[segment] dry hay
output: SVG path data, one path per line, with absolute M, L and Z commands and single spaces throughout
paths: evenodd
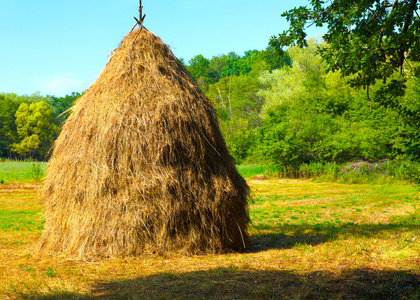
M 229 154 L 219 129 L 214 109 L 183 66 L 161 40 L 144 28 L 135 40 L 138 31 L 134 31 L 124 38 L 97 80 L 76 103 L 55 144 L 42 191 L 42 197 L 45 203 L 45 228 L 38 246 L 43 253 L 58 253 L 85 258 L 92 257 L 112 257 L 133 256 L 152 252 L 173 251 L 190 254 L 239 250 L 249 247 L 247 228 L 249 220 L 247 204 L 249 189 L 244 179 L 239 175 Z

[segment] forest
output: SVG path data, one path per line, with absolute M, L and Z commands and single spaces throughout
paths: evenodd
M 282 14 L 290 23 L 290 28 L 277 36 L 271 38 L 266 49 L 246 51 L 243 55 L 232 52 L 207 58 L 200 54 L 187 61 L 180 59 L 204 93 L 208 96 L 217 113 L 221 130 L 229 149 L 237 164 L 262 164 L 274 166 L 278 170 L 312 164 L 343 164 L 356 161 L 380 162 L 384 160 L 418 162 L 420 158 L 420 80 L 420 50 L 418 30 L 420 24 L 417 1 L 397 1 L 392 5 L 386 1 L 376 6 L 364 2 L 359 5 L 339 5 L 335 2 L 325 9 L 323 1 L 312 1 L 312 7 L 298 7 Z M 52 143 L 60 132 L 60 127 L 70 113 L 72 104 L 82 94 L 73 93 L 64 97 L 42 96 L 38 93 L 27 96 L 1 93 L 0 98 L 0 157 L 11 159 L 44 161 L 48 159 Z M 329 29 L 322 40 L 308 39 L 304 30 L 308 24 L 317 26 L 328 25 Z
M 349 81 L 351 76 L 346 77 L 338 72 L 328 71 L 327 66 L 318 53 L 318 49 L 327 45 L 311 38 L 306 48 L 292 46 L 281 58 L 273 47 L 269 46 L 264 50 L 249 50 L 241 56 L 233 52 L 208 59 L 198 54 L 185 64 L 190 73 L 211 101 L 219 117 L 219 124 L 231 154 L 238 164 L 267 164 L 296 167 L 303 164 L 335 162 L 340 164 L 360 160 L 368 161 L 393 160 L 418 160 L 420 151 L 419 137 L 420 107 L 420 82 L 415 78 L 407 78 L 405 95 L 399 97 L 400 110 L 410 112 L 410 119 L 406 118 L 397 110 L 368 99 L 366 89 L 353 87 Z M 46 160 L 53 142 L 60 132 L 60 126 L 71 112 L 70 107 L 81 94 L 73 93 L 64 97 L 42 96 L 36 93 L 27 97 L 2 93 L 0 97 L 0 154 L 3 158 Z M 370 90 L 379 90 L 384 84 L 376 83 Z
M 43 161 L 48 159 L 50 149 L 54 141 L 59 135 L 61 126 L 70 113 L 70 109 L 74 101 L 82 95 L 75 92 L 64 97 L 47 96 L 43 96 L 38 93 L 30 95 L 17 95 L 13 93 L 0 93 L 0 157 L 9 159 L 22 160 L 32 160 Z

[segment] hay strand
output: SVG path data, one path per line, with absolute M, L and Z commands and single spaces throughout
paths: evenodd
M 165 251 L 173 251 L 190 254 L 239 250 L 249 247 L 250 242 L 247 234 L 249 189 L 244 179 L 239 175 L 229 154 L 219 129 L 215 112 L 210 103 L 182 65 L 163 42 L 144 28 L 132 32 L 124 39 L 97 80 L 76 103 L 55 144 L 42 190 L 46 221 L 43 234 L 39 242 L 39 251 L 47 253 L 57 253 L 84 258 L 133 256 Z

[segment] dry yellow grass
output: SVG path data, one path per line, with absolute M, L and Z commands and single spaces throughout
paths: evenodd
M 17 229 L 0 228 L 0 299 L 165 299 L 169 298 L 190 299 L 386 299 L 419 299 L 420 273 L 420 225 L 410 218 L 415 212 L 414 206 L 418 201 L 419 194 L 414 186 L 385 186 L 322 184 L 305 181 L 270 180 L 262 182 L 249 182 L 255 199 L 250 208 L 253 225 L 251 229 L 255 250 L 243 253 L 219 254 L 190 256 L 164 255 L 119 259 L 98 259 L 94 261 L 73 260 L 66 256 L 36 258 L 30 253 L 41 232 L 39 220 L 41 207 L 35 186 L 28 188 L 16 185 L 7 189 L 0 189 L 0 210 L 7 216 L 25 215 L 18 212 L 35 210 L 30 219 L 34 222 Z M 377 214 L 382 222 L 372 222 L 371 214 Z M 350 220 L 361 213 L 363 217 L 357 223 Z M 342 220 L 338 221 L 334 217 L 339 215 Z
M 144 28 L 140 33 L 133 31 L 122 42 L 95 83 L 78 99 L 55 144 L 42 192 L 46 211 L 45 229 L 39 247 L 45 254 L 50 252 L 84 258 L 136 256 L 146 253 L 177 251 L 187 254 L 208 253 L 245 249 L 249 246 L 247 227 L 249 220 L 247 205 L 249 190 L 245 180 L 237 172 L 219 129 L 216 114 L 209 101 L 183 66 L 160 39 Z

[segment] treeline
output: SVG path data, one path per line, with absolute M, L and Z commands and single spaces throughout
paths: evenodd
M 408 78 L 406 94 L 394 97 L 392 106 L 372 101 L 366 90 L 353 88 L 348 82 L 350 78 L 342 77 L 339 72 L 330 72 L 317 53 L 318 43 L 310 40 L 308 48 L 291 47 L 281 59 L 272 46 L 260 51 L 254 50 L 245 52 L 242 56 L 233 52 L 208 59 L 198 54 L 185 65 L 206 95 L 211 99 L 219 117 L 220 127 L 233 157 L 239 164 L 271 164 L 277 167 L 297 168 L 302 165 L 312 163 L 342 163 L 361 160 L 374 162 L 385 159 L 414 161 L 420 159 L 420 101 L 420 83 L 418 78 Z M 68 109 L 81 94 L 74 93 L 65 97 L 43 96 L 36 94 L 29 96 L 18 96 L 14 94 L 0 94 L 0 157 L 45 160 L 53 142 L 59 133 L 61 124 L 69 114 Z M 378 83 L 369 90 L 373 93 L 381 88 L 382 83 Z
M 13 94 L 0 93 L 0 157 L 14 159 L 46 160 L 53 142 L 58 136 L 62 122 L 66 119 L 69 113 L 68 110 L 77 98 L 82 95 L 78 93 L 73 93 L 64 97 L 42 96 L 38 93 L 28 96 L 20 96 Z
M 47 160 L 53 142 L 57 137 L 63 123 L 70 113 L 68 110 L 81 94 L 73 93 L 64 97 L 42 96 L 38 93 L 28 96 L 19 96 L 15 94 L 0 93 L 0 157 L 12 159 L 22 159 Z M 272 47 L 268 47 L 265 51 L 248 51 L 242 56 L 232 52 L 226 55 L 220 55 L 209 60 L 198 54 L 189 63 L 187 67 L 202 89 L 206 92 L 210 85 L 220 82 L 227 82 L 226 78 L 240 77 L 248 79 L 252 86 L 247 87 L 247 91 L 257 91 L 258 79 L 258 72 L 264 69 L 273 70 L 284 65 L 290 65 L 290 61 L 287 57 L 280 59 Z M 251 107 L 255 106 L 253 97 L 239 102 L 240 94 L 238 99 L 234 99 L 230 106 L 231 110 L 238 110 L 240 105 Z M 218 108 L 219 115 L 223 115 L 224 109 Z M 261 101 L 255 105 L 259 106 Z
M 269 163 L 280 167 L 297 167 L 303 164 L 332 162 L 341 163 L 359 160 L 372 161 L 391 159 L 418 160 L 420 152 L 419 136 L 420 122 L 420 84 L 418 78 L 407 78 L 407 92 L 401 96 L 396 96 L 392 103 L 398 103 L 391 106 L 371 101 L 366 90 L 353 88 L 348 82 L 353 78 L 343 78 L 339 72 L 329 72 L 325 64 L 317 53 L 318 42 L 311 40 L 308 48 L 290 47 L 283 60 L 279 60 L 272 48 L 262 51 L 248 51 L 242 58 L 234 54 L 217 57 L 207 60 L 199 54 L 188 63 L 187 67 L 212 101 L 220 118 L 220 125 L 231 153 L 238 163 Z M 381 88 L 382 83 L 378 83 L 369 89 L 372 94 Z M 215 67 L 221 60 L 223 66 L 218 73 Z

